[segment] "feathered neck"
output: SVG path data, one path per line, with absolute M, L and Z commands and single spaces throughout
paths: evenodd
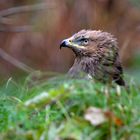
M 81 78 L 81 75 L 84 75 L 85 78 L 85 75 L 90 74 L 88 75 L 94 76 L 95 74 L 96 68 L 98 64 L 99 60 L 96 60 L 99 58 L 95 57 L 76 57 L 74 63 L 68 73 L 71 77 L 79 77 L 79 74 Z
M 95 67 L 99 64 L 99 58 L 94 56 L 92 57 L 76 57 L 75 62 L 74 60 L 74 65 L 72 66 L 79 65 L 79 67 L 81 70 L 82 71 L 87 72 L 85 73 L 90 73 L 90 74 L 94 72 L 95 71 Z

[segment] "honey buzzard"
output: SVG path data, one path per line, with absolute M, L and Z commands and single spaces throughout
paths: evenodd
M 100 81 L 104 83 L 109 83 L 113 81 L 117 83 L 119 85 L 124 86 L 125 84 L 124 80 L 123 79 L 123 71 L 119 57 L 118 50 L 117 42 L 115 38 L 109 33 L 100 31 L 92 30 L 82 30 L 75 34 L 71 37 L 62 41 L 61 45 L 60 43 L 60 48 L 65 47 L 69 48 L 75 53 L 76 57 L 73 65 L 68 72 L 68 74 L 72 77 L 80 77 L 81 75 L 87 78 L 92 78 L 96 80 Z

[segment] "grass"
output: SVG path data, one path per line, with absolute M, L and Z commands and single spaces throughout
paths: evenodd
M 93 81 L 79 80 L 68 79 L 64 77 L 59 77 L 48 80 L 44 80 L 38 83 L 34 83 L 28 78 L 21 83 L 16 83 L 10 78 L 7 83 L 0 87 L 0 93 L 0 140 L 67 140 L 140 140 L 140 100 L 139 87 L 133 83 L 129 82 L 129 93 L 124 89 L 126 88 L 121 88 L 115 85 L 111 86 L 102 85 L 101 83 L 94 83 Z M 89 121 L 85 120 L 84 115 L 88 107 L 93 107 L 100 108 L 104 112 L 108 111 L 114 116 L 112 120 L 109 116 L 107 121 L 98 125 L 92 125 Z M 118 123 L 118 121 L 114 121 L 115 117 L 122 123 Z

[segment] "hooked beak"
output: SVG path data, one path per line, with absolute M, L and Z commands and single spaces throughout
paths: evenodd
M 67 39 L 66 39 L 62 41 L 60 45 L 60 49 L 63 47 L 70 47 L 71 45 L 69 44 L 71 44 L 69 40 Z
M 65 47 L 73 49 L 85 49 L 85 47 L 83 46 L 81 46 L 77 44 L 72 41 L 72 38 L 68 38 L 68 39 L 63 40 L 60 45 L 60 49 L 63 47 Z

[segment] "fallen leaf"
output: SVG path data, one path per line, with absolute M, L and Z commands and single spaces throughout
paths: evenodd
M 99 108 L 95 107 L 89 107 L 86 111 L 85 116 L 84 114 L 84 118 L 88 121 L 93 125 L 96 126 L 102 124 L 107 121 L 112 122 L 116 125 L 118 126 L 122 126 L 123 125 L 123 121 L 119 118 L 116 116 L 115 116 L 113 112 L 106 110 L 108 111 L 105 111 Z
M 94 107 L 89 107 L 86 111 L 86 112 L 84 116 L 85 119 L 89 121 L 92 125 L 96 126 L 101 124 L 107 121 L 107 119 L 102 109 Z
M 107 119 L 108 117 L 108 120 L 113 122 L 114 124 L 118 126 L 122 126 L 123 125 L 123 121 L 112 113 L 113 112 L 107 111 L 105 112 L 104 112 Z

